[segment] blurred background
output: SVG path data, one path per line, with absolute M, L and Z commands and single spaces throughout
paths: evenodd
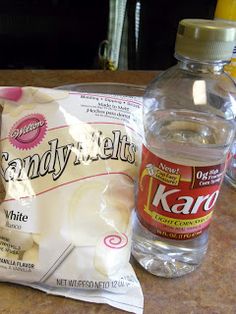
M 112 69 L 163 70 L 176 63 L 173 57 L 175 37 L 179 20 L 186 18 L 213 18 L 217 0 L 99 0 L 95 1 L 61 0 L 0 0 L 0 69 L 95 69 L 108 68 Z M 116 63 L 109 65 L 109 58 Z

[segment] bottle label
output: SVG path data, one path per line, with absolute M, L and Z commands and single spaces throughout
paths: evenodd
M 212 217 L 213 209 L 219 194 L 219 190 L 225 173 L 225 163 L 208 166 L 187 166 L 174 163 L 163 159 L 157 156 L 143 146 L 142 157 L 142 163 L 140 171 L 137 210 L 137 214 L 140 221 L 148 230 L 157 235 L 168 238 L 179 240 L 185 240 L 194 238 L 200 235 L 209 225 Z

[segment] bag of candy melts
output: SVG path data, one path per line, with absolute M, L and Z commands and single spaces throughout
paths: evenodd
M 0 281 L 18 283 L 42 290 L 48 293 L 96 303 L 106 303 L 124 310 L 136 313 L 142 313 L 143 305 L 143 297 L 141 288 L 133 269 L 129 262 L 131 249 L 131 217 L 134 206 L 134 186 L 140 161 L 140 146 L 142 141 L 141 118 L 141 98 L 74 92 L 59 90 L 29 87 L 0 87 L 1 123 L 1 168 L 0 243 Z

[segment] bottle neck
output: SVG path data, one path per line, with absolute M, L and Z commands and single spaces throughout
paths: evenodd
M 175 53 L 175 57 L 178 61 L 178 67 L 181 69 L 192 72 L 201 73 L 208 73 L 216 75 L 221 75 L 224 71 L 224 66 L 229 62 L 220 60 L 208 62 L 208 61 L 197 60 L 193 60 L 182 56 Z

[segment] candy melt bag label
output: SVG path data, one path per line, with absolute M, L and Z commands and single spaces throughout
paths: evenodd
M 2 107 L 1 144 L 1 175 L 0 236 L 0 279 L 31 286 L 53 294 L 66 296 L 82 300 L 109 304 L 131 312 L 142 313 L 143 297 L 140 285 L 129 262 L 131 247 L 131 216 L 134 206 L 134 183 L 140 162 L 142 134 L 141 123 L 141 98 L 120 96 L 71 92 L 29 87 L 22 88 L 14 87 L 0 88 L 0 103 Z
M 138 216 L 143 225 L 155 234 L 168 238 L 180 240 L 185 240 L 197 237 L 209 226 L 213 211 L 214 206 L 218 196 L 220 187 L 225 171 L 225 164 L 220 164 L 208 166 L 197 166 L 193 167 L 177 164 L 163 159 L 157 156 L 143 146 L 143 158 L 140 172 L 139 193 L 137 211 Z

